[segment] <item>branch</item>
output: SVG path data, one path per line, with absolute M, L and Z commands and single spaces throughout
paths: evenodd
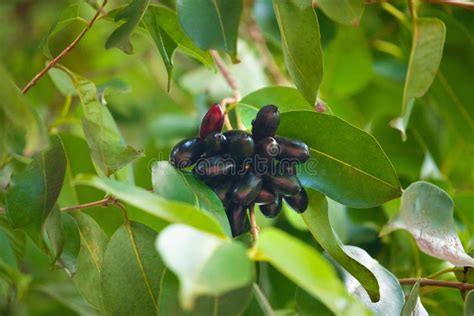
M 428 3 L 433 4 L 439 4 L 446 5 L 463 8 L 463 9 L 474 10 L 474 2 L 469 2 L 450 0 L 424 0 Z
M 259 233 L 260 229 L 256 221 L 255 213 L 254 208 L 255 203 L 253 203 L 249 206 L 249 210 L 250 224 L 251 228 L 250 230 L 254 244 L 258 241 Z
M 61 208 L 61 211 L 68 212 L 84 209 L 98 206 L 102 206 L 105 207 L 111 205 L 116 205 L 119 201 L 118 199 L 112 196 L 109 196 L 105 198 L 100 200 L 82 204 L 77 205 L 68 207 Z
M 474 289 L 474 284 L 465 283 L 461 282 L 448 281 L 440 280 L 436 280 L 424 278 L 418 279 L 419 278 L 405 278 L 403 279 L 399 279 L 400 284 L 403 285 L 413 285 L 419 280 L 420 280 L 420 286 L 427 286 L 446 287 L 460 289 L 458 290 L 464 291 Z
M 72 42 L 57 56 L 46 65 L 39 73 L 35 75 L 27 85 L 21 90 L 24 95 L 31 88 L 53 67 L 67 54 L 71 51 L 87 32 L 93 25 L 99 17 L 103 11 L 104 6 L 106 5 L 108 0 L 104 0 L 101 6 L 97 10 L 95 14 L 91 20 L 90 20 L 86 26 L 76 38 L 73 42 Z

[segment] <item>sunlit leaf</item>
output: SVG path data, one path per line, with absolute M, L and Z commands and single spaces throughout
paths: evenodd
M 156 244 L 163 260 L 166 264 L 178 277 L 180 281 L 180 303 L 186 311 L 193 308 L 195 299 L 200 295 L 209 295 L 216 296 L 244 286 L 251 283 L 254 274 L 252 264 L 247 256 L 245 248 L 237 242 L 229 240 L 224 240 L 217 237 L 197 230 L 191 227 L 179 224 L 174 224 L 164 229 L 160 234 Z M 185 258 L 194 258 L 191 262 Z
M 318 0 L 317 4 L 329 18 L 339 23 L 353 25 L 357 25 L 361 17 L 365 7 L 364 0 Z
M 420 181 L 412 184 L 403 192 L 401 199 L 400 211 L 397 217 L 392 220 L 383 230 L 380 234 L 385 234 L 397 229 L 405 229 L 414 237 L 419 248 L 424 252 L 432 256 L 448 261 L 457 266 L 474 266 L 474 259 L 466 254 L 460 241 L 455 229 L 453 217 L 453 201 L 447 193 L 435 185 L 425 182 Z
M 281 35 L 281 41 L 286 64 L 288 71 L 296 86 L 301 93 L 310 104 L 315 104 L 318 90 L 323 75 L 322 54 L 319 27 L 317 16 L 313 9 L 311 0 L 275 0 L 273 3 Z M 305 33 L 300 31 L 305 29 Z

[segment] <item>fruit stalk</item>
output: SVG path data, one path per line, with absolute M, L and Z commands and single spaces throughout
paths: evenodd
M 256 221 L 255 213 L 254 208 L 255 204 L 253 202 L 249 207 L 250 228 L 250 230 L 254 244 L 258 241 L 259 233 L 260 229 Z

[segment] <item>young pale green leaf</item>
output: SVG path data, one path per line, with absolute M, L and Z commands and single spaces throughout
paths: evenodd
M 108 242 L 108 238 L 100 226 L 89 216 L 81 212 L 72 214 L 78 227 L 81 240 L 81 245 L 77 260 L 77 268 L 76 273 L 73 278 L 75 284 L 82 297 L 93 306 L 99 310 L 103 310 L 100 287 L 100 279 L 104 255 Z
M 452 199 L 445 191 L 434 185 L 423 181 L 412 183 L 403 193 L 401 199 L 400 211 L 397 217 L 392 220 L 381 232 L 382 235 L 397 229 L 405 229 L 414 237 L 419 248 L 424 252 L 432 256 L 448 261 L 457 266 L 474 266 L 474 258 L 470 257 L 464 250 L 461 242 L 456 232 L 453 217 L 453 209 L 454 205 Z
M 355 258 L 351 257 L 350 253 L 344 249 L 347 247 L 342 244 L 332 227 L 329 218 L 327 201 L 324 195 L 312 189 L 307 189 L 309 203 L 309 207 L 302 215 L 303 219 L 314 237 L 324 250 L 325 249 L 332 258 L 342 266 L 361 283 L 369 295 L 372 302 L 377 302 L 380 298 L 379 285 L 376 278 L 372 272 Z
M 420 284 L 420 280 L 418 280 L 412 288 L 400 314 L 400 316 L 411 316 L 417 306 L 419 296 Z
M 164 269 L 164 265 L 154 248 L 154 244 L 157 234 L 147 226 L 134 222 L 127 222 L 115 232 L 111 238 L 104 255 L 101 274 L 101 286 L 102 298 L 105 314 L 114 315 L 155 315 L 158 307 L 157 303 L 160 287 L 160 280 Z
M 165 268 L 162 277 L 158 302 L 159 310 L 159 315 L 187 316 L 200 315 L 210 315 L 233 316 L 242 315 L 246 309 L 252 297 L 252 287 L 248 286 L 227 292 L 218 296 L 201 296 L 197 297 L 192 311 L 186 311 L 182 309 L 179 299 L 179 280 L 169 269 Z
M 170 222 L 184 223 L 197 228 L 218 235 L 216 236 L 227 237 L 222 227 L 215 218 L 196 208 L 185 203 L 169 201 L 144 189 L 125 183 L 116 181 L 109 179 L 91 175 L 81 175 L 76 178 L 76 183 L 95 187 L 120 198 L 120 200 L 133 206 L 147 213 Z
M 401 192 L 399 181 L 392 165 L 376 140 L 369 134 L 336 117 L 320 113 L 305 111 L 293 111 L 282 114 L 278 134 L 305 142 L 309 146 L 311 158 L 308 162 L 301 166 L 300 178 L 305 186 L 313 188 L 325 194 L 339 203 L 356 208 L 366 208 L 373 207 L 400 196 Z
M 140 152 L 127 145 L 126 145 L 112 116 L 107 107 L 101 104 L 98 99 L 96 86 L 90 81 L 68 71 L 67 72 L 72 79 L 75 87 L 80 97 L 83 108 L 84 116 L 82 119 L 82 123 L 85 136 L 90 149 L 92 158 L 97 166 L 105 175 L 109 176 L 113 174 L 141 155 Z
M 401 116 L 395 119 L 391 122 L 391 126 L 399 130 L 402 134 L 403 139 L 406 139 L 406 130 L 415 99 L 423 96 L 429 89 L 437 73 L 442 57 L 445 38 L 445 26 L 443 22 L 436 18 L 420 18 L 415 21 L 413 32 L 413 38 L 408 69 L 406 74 Z
M 117 47 L 126 53 L 129 54 L 133 53 L 133 47 L 130 41 L 130 37 L 137 26 L 140 22 L 146 10 L 150 0 L 132 0 L 129 5 L 125 7 L 118 12 L 115 17 L 115 22 L 125 20 L 125 23 L 121 25 L 110 35 L 105 44 L 105 48 L 109 49 L 113 47 Z
M 7 125 L 7 123 L 15 127 L 20 128 L 25 131 L 25 146 L 23 151 L 26 156 L 44 149 L 48 146 L 48 138 L 45 126 L 44 126 L 35 110 L 29 105 L 26 99 L 21 93 L 2 64 L 0 64 L 0 78 L 3 78 L 0 87 L 0 110 L 3 114 L 2 116 L 0 112 L 0 117 L 4 116 L 4 120 L 3 124 Z M 7 132 L 2 129 L 1 132 Z
M 222 50 L 230 54 L 233 60 L 236 60 L 237 50 L 237 40 L 239 24 L 243 6 L 243 0 L 223 1 L 225 0 L 177 0 L 177 9 L 179 21 L 184 31 L 193 41 L 198 47 L 204 50 L 213 49 Z
M 240 243 L 230 240 L 225 240 L 182 224 L 173 224 L 162 231 L 157 239 L 156 246 L 168 268 L 176 274 L 180 281 L 180 300 L 182 307 L 186 310 L 192 310 L 196 298 L 201 295 L 217 296 L 230 291 L 247 285 L 252 282 L 254 275 L 253 266 L 246 253 L 245 249 Z
M 320 85 L 323 73 L 322 57 L 322 53 L 318 20 L 315 12 L 312 6 L 312 0 L 273 0 L 275 14 L 277 18 L 281 36 L 281 41 L 286 64 L 288 71 L 296 86 L 301 93 L 310 104 L 315 104 L 317 96 L 317 92 Z
M 192 175 L 188 175 L 184 174 L 175 168 L 167 161 L 161 161 L 155 163 L 152 167 L 152 181 L 154 192 L 160 196 L 168 200 L 172 200 L 187 203 L 199 209 L 206 211 L 218 221 L 226 232 L 228 236 L 231 236 L 229 221 L 223 207 L 222 203 L 214 192 L 206 185 Z
M 62 143 L 59 137 L 53 136 L 50 140 L 50 145 L 49 149 L 38 153 L 33 157 L 33 161 L 21 172 L 17 174 L 13 174 L 10 183 L 6 196 L 7 215 L 13 228 L 21 229 L 27 233 L 37 245 L 43 246 L 43 241 L 42 234 L 45 221 L 55 204 L 63 184 L 67 162 Z
M 324 76 L 321 85 L 321 94 L 323 99 L 334 97 L 346 97 L 354 94 L 360 91 L 368 85 L 373 76 L 372 66 L 372 57 L 368 43 L 362 28 L 346 27 L 340 26 L 336 35 L 325 50 L 324 67 Z
M 364 250 L 360 248 L 352 246 L 346 246 L 345 248 L 349 255 L 357 260 L 374 274 L 380 286 L 380 300 L 377 302 L 372 302 L 364 288 L 356 279 L 341 267 L 344 274 L 344 282 L 351 295 L 357 297 L 376 315 L 399 315 L 404 305 L 404 294 L 398 280 L 391 272 L 386 269 L 375 260 Z
M 318 0 L 317 4 L 328 17 L 337 22 L 342 24 L 353 25 L 358 25 L 361 17 L 364 11 L 365 5 L 363 0 Z
M 328 262 L 317 252 L 314 249 L 295 238 L 274 228 L 267 228 L 262 231 L 256 246 L 256 258 L 268 261 L 283 274 L 302 288 L 312 295 L 316 297 L 333 312 L 338 315 L 368 315 L 367 310 L 357 301 L 352 298 L 346 291 L 343 285 L 338 278 L 336 272 Z

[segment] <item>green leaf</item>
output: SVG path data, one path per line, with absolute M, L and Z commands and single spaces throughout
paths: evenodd
M 204 50 L 213 49 L 222 50 L 230 54 L 233 60 L 236 60 L 238 28 L 243 7 L 243 0 L 223 1 L 225 0 L 177 0 L 177 6 L 178 18 L 184 31 L 193 41 L 198 47 Z
M 296 310 L 300 316 L 313 316 L 316 310 L 319 316 L 333 316 L 334 314 L 323 304 L 313 296 L 307 292 L 298 287 L 296 290 L 295 295 Z
M 373 76 L 372 56 L 362 28 L 344 27 L 340 25 L 336 37 L 330 43 L 325 50 L 324 67 L 324 76 L 320 87 L 322 98 L 326 99 L 329 97 L 346 97 L 354 94 L 360 91 L 368 85 Z
M 320 113 L 305 111 L 294 111 L 281 114 L 281 121 L 277 134 L 305 142 L 310 147 L 311 159 L 301 167 L 299 176 L 305 186 L 313 188 L 325 194 L 334 200 L 349 207 L 362 208 L 374 207 L 401 195 L 400 185 L 393 167 L 385 154 L 375 139 L 369 134 L 336 117 Z
M 140 22 L 146 10 L 150 0 L 132 0 L 129 5 L 125 7 L 118 12 L 115 17 L 115 22 L 125 20 L 125 23 L 120 26 L 110 35 L 105 44 L 105 48 L 109 49 L 113 47 L 117 47 L 126 53 L 129 54 L 133 53 L 133 47 L 130 41 L 130 37 L 137 26 Z
M 262 311 L 264 316 L 271 316 L 275 314 L 275 313 L 260 287 L 257 283 L 253 283 L 253 289 L 254 295 Z
M 267 228 L 262 231 L 256 246 L 256 258 L 268 261 L 283 274 L 302 288 L 312 295 L 316 297 L 333 312 L 338 315 L 368 315 L 367 310 L 358 302 L 353 299 L 346 291 L 343 285 L 338 278 L 336 272 L 328 262 L 318 253 L 312 248 L 295 238 L 274 228 Z
M 108 242 L 108 238 L 100 226 L 89 216 L 80 212 L 75 212 L 73 216 L 78 226 L 81 240 L 81 245 L 77 260 L 77 270 L 73 279 L 78 290 L 83 298 L 99 310 L 103 310 L 100 287 L 100 279 L 104 255 Z
M 377 302 L 380 298 L 379 285 L 375 276 L 369 269 L 357 261 L 357 259 L 352 257 L 349 252 L 345 250 L 346 246 L 344 246 L 336 234 L 331 225 L 328 212 L 328 204 L 325 196 L 318 192 L 307 188 L 309 207 L 302 215 L 303 219 L 314 237 L 323 249 L 327 251 L 330 256 L 342 266 L 362 284 L 373 302 Z
M 14 284 L 16 288 L 17 294 L 17 299 L 20 300 L 24 297 L 28 290 L 32 281 L 32 276 L 19 272 L 18 270 L 12 267 L 7 264 L 0 258 L 0 280 L 4 279 L 5 280 Z
M 3 78 L 0 87 L 0 110 L 3 114 L 5 118 L 1 125 L 4 125 L 19 128 L 25 132 L 24 138 L 26 143 L 23 151 L 26 156 L 44 149 L 48 146 L 48 138 L 45 126 L 44 126 L 35 110 L 32 108 L 13 81 L 5 68 L 0 63 L 0 78 Z M 3 140 L 5 130 L 1 129 L 2 134 L 1 137 Z M 2 116 L 0 112 L 0 118 Z
M 391 122 L 391 126 L 401 131 L 403 139 L 406 139 L 406 130 L 415 99 L 423 96 L 429 89 L 437 73 L 442 57 L 445 38 L 445 26 L 443 22 L 436 18 L 420 18 L 415 21 L 413 32 L 413 39 L 409 63 L 406 75 L 401 116 L 395 119 Z
M 456 232 L 453 217 L 453 209 L 454 205 L 450 196 L 444 191 L 438 187 L 427 182 L 419 181 L 410 185 L 402 194 L 399 214 L 381 231 L 381 235 L 387 234 L 397 229 L 405 229 L 414 237 L 419 248 L 424 252 L 434 257 L 449 261 L 456 266 L 474 266 L 474 259 L 465 252 Z
M 305 98 L 311 104 L 315 104 L 317 96 L 317 92 L 320 85 L 323 73 L 322 57 L 322 53 L 318 20 L 313 8 L 311 0 L 273 0 L 275 14 L 277 18 L 281 36 L 281 41 L 286 65 L 290 75 L 298 89 Z
M 415 309 L 418 301 L 420 286 L 420 280 L 418 280 L 412 288 L 400 314 L 400 316 L 411 316 Z
M 176 42 L 163 30 L 159 23 L 160 16 L 159 15 L 159 7 L 155 6 L 150 6 L 147 10 L 144 16 L 143 22 L 153 40 L 155 44 L 159 50 L 166 68 L 168 75 L 168 89 L 169 91 L 172 74 L 173 64 L 173 58 L 175 51 L 178 47 Z
M 154 248 L 154 242 L 157 234 L 145 225 L 133 222 L 129 222 L 119 228 L 111 238 L 104 255 L 101 276 L 101 285 L 102 297 L 105 313 L 112 315 L 155 315 L 158 307 L 157 299 L 159 295 L 161 274 L 163 273 L 164 266 L 157 253 Z
M 466 296 L 464 306 L 464 316 L 473 316 L 474 314 L 474 290 L 470 290 Z
M 167 161 L 160 161 L 152 165 L 152 180 L 154 192 L 160 196 L 168 200 L 172 200 L 189 204 L 199 209 L 206 211 L 218 221 L 228 236 L 231 236 L 230 225 L 222 203 L 215 193 L 206 185 L 199 180 L 192 174 L 184 174 L 175 168 Z
M 126 145 L 112 116 L 108 109 L 98 101 L 96 86 L 90 81 L 77 75 L 63 69 L 71 76 L 75 87 L 80 97 L 84 114 L 82 122 L 84 133 L 91 152 L 92 159 L 97 166 L 105 175 L 110 176 L 140 156 L 140 152 L 127 145 Z
M 369 309 L 376 315 L 399 315 L 404 305 L 404 294 L 398 280 L 391 272 L 386 269 L 375 260 L 364 250 L 360 248 L 352 246 L 346 246 L 345 248 L 348 253 L 371 271 L 375 275 L 380 286 L 380 300 L 375 303 L 371 302 L 367 293 L 359 282 L 342 268 L 344 275 L 343 277 L 346 287 L 349 291 L 350 295 L 357 297 L 362 300 Z
M 13 228 L 21 229 L 27 233 L 37 245 L 43 245 L 42 233 L 45 221 L 55 204 L 60 192 L 64 179 L 67 161 L 62 143 L 59 137 L 53 136 L 50 140 L 50 148 L 35 155 L 32 162 L 21 172 L 17 174 L 13 174 L 10 183 L 6 196 L 7 215 Z
M 337 22 L 342 24 L 353 25 L 358 25 L 364 10 L 365 6 L 363 0 L 318 0 L 317 4 L 328 17 Z
M 91 175 L 81 175 L 76 178 L 76 183 L 95 187 L 115 196 L 120 197 L 120 200 L 146 212 L 152 215 L 170 222 L 184 223 L 202 230 L 224 237 L 226 236 L 224 230 L 215 218 L 187 204 L 176 202 L 166 200 L 148 191 L 138 187 L 133 186 L 129 184 Z
M 25 248 L 25 241 L 26 243 L 25 235 L 22 231 L 18 230 L 14 230 L 10 225 L 5 215 L 0 215 L 0 248 L 2 251 L 0 254 L 0 259 L 2 259 L 8 264 L 12 266 L 17 266 L 21 263 L 24 256 Z
M 240 243 L 230 240 L 225 240 L 182 224 L 173 224 L 164 229 L 160 234 L 157 240 L 156 246 L 168 268 L 176 274 L 180 281 L 180 300 L 182 307 L 186 310 L 192 310 L 196 298 L 200 295 L 208 295 L 217 296 L 251 283 L 254 277 L 253 265 L 247 256 L 245 248 Z M 194 258 L 190 262 L 188 258 Z

